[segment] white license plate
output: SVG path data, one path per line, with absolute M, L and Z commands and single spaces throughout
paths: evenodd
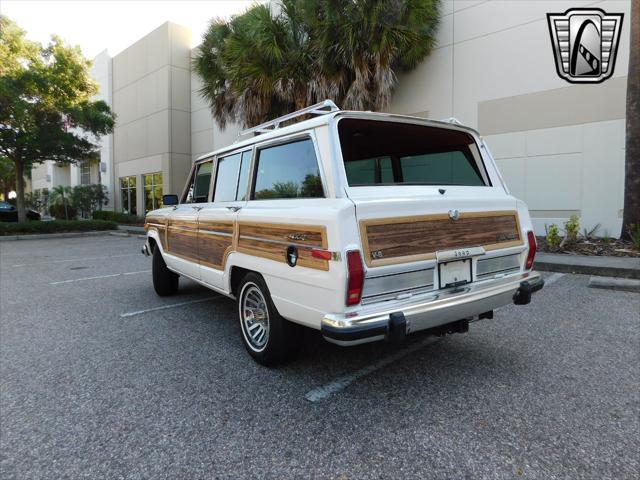
M 440 263 L 438 264 L 439 276 L 439 282 L 440 288 L 446 288 L 472 282 L 472 258 L 462 259 L 464 260 Z

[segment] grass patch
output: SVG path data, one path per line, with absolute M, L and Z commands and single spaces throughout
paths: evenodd
M 120 212 L 104 211 L 95 211 L 93 214 L 93 220 L 104 220 L 116 222 L 120 224 L 131 225 L 137 225 L 142 226 L 144 223 L 144 218 L 129 214 L 125 214 Z
M 22 223 L 0 222 L 0 235 L 37 234 L 59 233 L 113 230 L 117 230 L 117 223 L 112 221 L 98 220 L 56 220 L 52 221 L 30 221 Z

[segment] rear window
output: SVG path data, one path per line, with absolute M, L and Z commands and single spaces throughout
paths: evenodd
M 468 133 L 450 129 L 402 123 L 348 118 L 340 121 L 338 127 L 347 180 L 351 186 L 394 185 L 450 185 L 481 186 L 490 185 L 487 175 L 474 139 Z

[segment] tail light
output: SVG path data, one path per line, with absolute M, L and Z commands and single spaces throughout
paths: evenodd
M 528 243 L 529 247 L 528 254 L 526 262 L 526 270 L 530 270 L 533 265 L 536 253 L 537 248 L 537 244 L 535 236 L 533 231 L 528 231 L 527 234 Z
M 349 306 L 359 304 L 361 300 L 364 278 L 364 271 L 361 256 L 358 250 L 347 251 L 348 280 L 347 285 L 347 292 L 346 305 Z

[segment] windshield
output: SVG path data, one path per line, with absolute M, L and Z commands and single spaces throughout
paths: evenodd
M 476 144 L 472 136 L 468 133 L 452 129 L 396 122 L 346 118 L 339 121 L 338 129 L 347 179 L 350 186 L 395 185 L 446 185 L 485 186 L 490 184 Z

